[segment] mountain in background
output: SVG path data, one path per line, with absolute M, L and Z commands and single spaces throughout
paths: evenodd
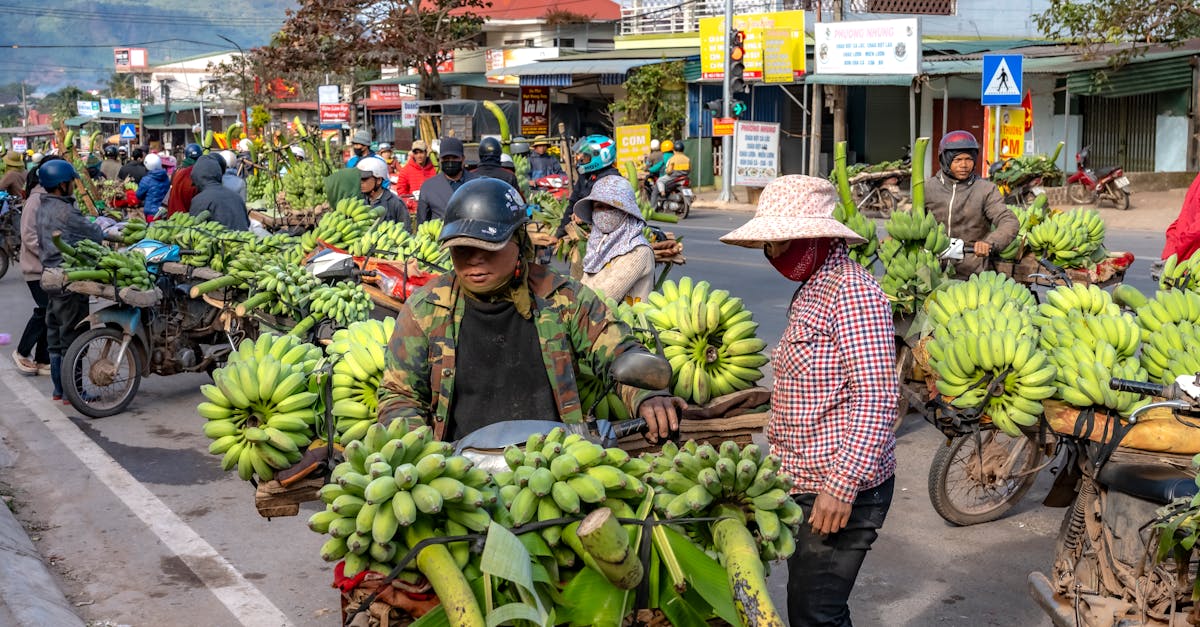
M 229 38 L 245 49 L 266 44 L 283 22 L 286 8 L 296 9 L 296 0 L 236 0 L 183 2 L 175 0 L 46 0 L 39 2 L 0 0 L 0 22 L 5 24 L 0 41 L 0 82 L 26 81 L 43 94 L 71 84 L 86 89 L 101 88 L 114 70 L 113 47 L 139 47 L 148 49 L 150 65 L 232 49 L 219 35 Z

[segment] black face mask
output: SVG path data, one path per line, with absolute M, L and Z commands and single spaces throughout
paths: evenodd
M 444 160 L 441 165 L 443 173 L 450 177 L 456 177 L 462 173 L 463 169 L 463 164 L 461 161 L 453 160 Z
M 365 157 L 369 152 L 367 147 L 354 147 L 353 150 L 354 154 L 359 157 Z

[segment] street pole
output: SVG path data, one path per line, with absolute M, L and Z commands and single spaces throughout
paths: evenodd
M 723 118 L 732 118 L 732 102 L 733 98 L 731 76 L 731 61 L 729 49 L 731 43 L 730 36 L 733 29 L 733 0 L 725 0 L 724 21 L 725 44 L 723 82 Z M 733 166 L 733 138 L 727 135 L 722 137 L 721 147 L 722 153 L 722 183 L 721 190 L 718 200 L 722 202 L 733 202 L 732 186 Z
M 247 60 L 243 50 L 236 42 L 222 35 L 218 35 L 218 37 L 235 46 L 238 51 L 240 56 L 239 61 L 241 80 L 242 112 L 239 117 L 243 119 L 243 132 L 249 129 L 247 85 L 246 78 L 246 66 Z M 234 138 L 230 138 L 231 145 Z
M 830 86 L 831 103 L 833 110 L 833 140 L 835 144 L 846 141 L 846 110 L 847 86 Z M 843 0 L 834 0 L 832 4 L 832 18 L 835 23 L 844 20 Z

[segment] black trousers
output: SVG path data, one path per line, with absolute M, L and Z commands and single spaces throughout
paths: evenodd
M 847 524 L 841 531 L 827 535 L 814 534 L 809 523 L 816 494 L 800 494 L 795 497 L 805 513 L 805 520 L 796 536 L 796 551 L 788 560 L 789 573 L 787 601 L 790 627 L 848 627 L 852 625 L 848 604 L 848 600 L 862 564 L 884 521 L 893 498 L 894 482 L 894 476 L 879 486 L 858 493 Z
M 49 297 L 42 288 L 39 280 L 27 281 L 27 285 L 35 303 L 35 307 L 18 343 L 17 351 L 21 356 L 31 358 L 38 364 L 49 364 L 49 358 L 47 343 L 47 334 L 46 317 Z
M 50 296 L 46 321 L 48 352 L 52 354 L 63 355 L 72 342 L 85 330 L 79 326 L 86 318 L 89 312 L 89 296 L 67 292 L 63 292 Z

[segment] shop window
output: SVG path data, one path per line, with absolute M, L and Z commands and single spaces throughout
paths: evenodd
M 956 0 L 853 0 L 854 10 L 863 12 L 929 15 L 956 15 Z
M 555 38 L 554 43 L 554 47 L 567 48 L 575 48 L 575 38 Z

